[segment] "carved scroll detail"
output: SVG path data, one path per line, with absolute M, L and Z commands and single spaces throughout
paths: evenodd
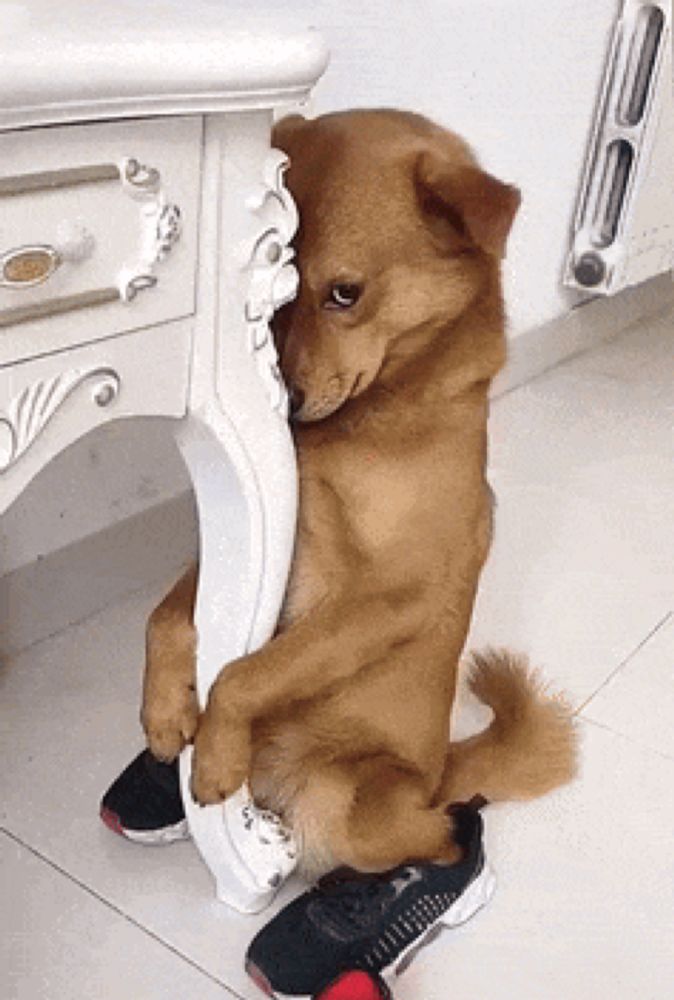
M 166 258 L 180 237 L 182 220 L 179 207 L 167 201 L 162 185 L 160 172 L 155 168 L 146 166 L 131 158 L 126 158 L 119 167 L 123 190 L 141 206 L 141 223 L 143 228 L 140 251 L 136 259 L 127 265 L 118 276 L 118 285 L 122 301 L 129 302 L 142 290 L 153 287 L 158 283 L 154 273 L 157 265 Z
M 289 163 L 287 157 L 279 151 L 272 148 L 264 164 L 262 182 L 247 201 L 247 207 L 263 224 L 262 232 L 254 242 L 245 265 L 245 271 L 248 276 L 248 290 L 245 307 L 245 316 L 248 328 L 249 349 L 255 356 L 260 375 L 265 385 L 272 408 L 287 416 L 287 397 L 269 324 L 275 310 L 294 298 L 298 285 L 298 274 L 292 263 L 294 252 L 288 245 L 295 233 L 298 223 L 297 208 L 282 179 Z
M 25 453 L 55 414 L 75 392 L 86 384 L 91 388 L 91 402 L 101 407 L 108 406 L 119 394 L 121 383 L 119 375 L 110 367 L 98 367 L 91 369 L 74 369 L 34 383 L 28 386 L 11 401 L 5 413 L 0 413 L 0 473 L 4 472 Z

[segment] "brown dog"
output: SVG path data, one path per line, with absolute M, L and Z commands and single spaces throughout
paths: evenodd
M 301 487 L 297 547 L 279 633 L 264 648 L 227 666 L 214 686 L 198 728 L 193 689 L 193 629 L 191 623 L 195 573 L 182 580 L 151 618 L 148 634 L 148 664 L 143 716 L 150 747 L 157 756 L 172 758 L 196 732 L 193 792 L 201 803 L 219 802 L 248 778 L 257 802 L 280 812 L 301 840 L 305 870 L 323 871 L 342 863 L 361 870 L 382 870 L 411 859 L 456 859 L 446 808 L 449 802 L 479 793 L 490 799 L 534 797 L 571 778 L 574 770 L 574 736 L 564 703 L 544 697 L 531 674 L 508 654 L 488 654 L 474 660 L 472 688 L 496 713 L 486 733 L 448 747 L 448 728 L 460 657 L 468 630 L 478 578 L 490 544 L 492 500 L 485 477 L 487 398 L 490 381 L 504 362 L 504 323 L 499 264 L 519 201 L 519 192 L 482 171 L 464 141 L 418 116 L 395 111 L 358 111 L 307 121 L 294 117 L 279 124 L 274 140 L 291 158 L 288 184 L 299 205 L 302 223 L 297 242 L 300 297 L 279 316 L 278 339 L 284 373 L 292 390 Z

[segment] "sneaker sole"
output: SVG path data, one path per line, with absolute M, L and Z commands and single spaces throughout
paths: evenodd
M 105 825 L 115 833 L 133 842 L 146 846 L 161 846 L 182 840 L 190 839 L 190 835 L 187 820 L 183 819 L 174 824 L 155 830 L 135 830 L 124 827 L 118 815 L 106 807 L 100 807 L 100 817 Z
M 467 922 L 489 902 L 495 892 L 496 880 L 493 870 L 486 863 L 480 872 L 463 893 L 442 915 L 413 941 L 387 966 L 380 970 L 380 975 L 389 985 L 409 967 L 422 949 L 434 941 L 440 934 L 444 928 L 455 928 Z M 272 1000 L 311 1000 L 310 995 L 286 994 L 274 990 L 262 971 L 249 961 L 246 964 L 246 971 L 255 984 Z
M 433 942 L 445 928 L 455 928 L 467 922 L 489 902 L 495 892 L 496 882 L 494 871 L 485 863 L 480 872 L 460 897 L 418 938 L 414 941 L 387 967 L 381 973 L 384 979 L 397 978 L 409 967 L 422 949 Z

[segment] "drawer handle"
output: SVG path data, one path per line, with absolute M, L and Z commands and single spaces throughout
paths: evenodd
M 54 247 L 47 245 L 33 245 L 16 248 L 7 252 L 0 257 L 0 286 L 15 289 L 29 288 L 46 282 L 60 265 L 62 261 L 61 255 Z

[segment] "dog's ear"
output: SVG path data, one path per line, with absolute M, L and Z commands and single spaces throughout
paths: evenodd
M 519 190 L 513 186 L 505 184 L 475 165 L 450 163 L 441 153 L 429 150 L 421 153 L 416 162 L 415 179 L 423 206 L 431 205 L 435 214 L 445 214 L 448 220 L 476 245 L 488 254 L 499 257 L 504 255 L 507 238 L 521 199 Z

